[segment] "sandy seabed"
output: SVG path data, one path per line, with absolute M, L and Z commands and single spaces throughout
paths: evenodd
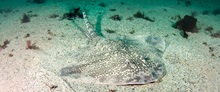
M 0 45 L 2 46 L 6 40 L 10 43 L 4 48 L 0 48 L 0 92 L 33 92 L 37 91 L 44 92 L 122 92 L 157 92 L 161 91 L 166 92 L 219 92 L 220 90 L 220 38 L 215 38 L 210 36 L 209 32 L 204 30 L 208 27 L 213 27 L 213 32 L 217 32 L 220 31 L 220 15 L 215 16 L 211 14 L 205 15 L 201 14 L 202 11 L 206 10 L 213 10 L 218 8 L 215 2 L 214 3 L 208 3 L 205 0 L 200 2 L 192 1 L 192 5 L 186 7 L 184 3 L 178 0 L 162 1 L 140 0 L 136 2 L 126 1 L 90 1 L 80 2 L 65 0 L 49 0 L 42 4 L 36 4 L 28 3 L 24 0 L 16 3 L 10 3 L 15 1 L 0 0 L 1 4 L 0 23 Z M 70 78 L 59 76 L 61 68 L 72 64 L 72 58 L 68 55 L 78 48 L 86 45 L 87 39 L 82 30 L 87 30 L 83 19 L 76 18 L 74 22 L 67 20 L 60 20 L 64 13 L 68 12 L 71 7 L 82 7 L 84 3 L 88 5 L 86 6 L 89 19 L 94 25 L 97 21 L 97 14 L 103 14 L 101 28 L 103 34 L 107 37 L 112 37 L 122 35 L 134 36 L 147 35 L 159 36 L 165 40 L 167 44 L 167 48 L 164 54 L 164 61 L 167 72 L 166 76 L 159 82 L 145 85 L 124 86 L 104 85 L 99 85 L 80 83 L 76 82 Z M 188 40 L 182 37 L 179 30 L 172 28 L 172 24 L 177 21 L 171 18 L 179 14 L 182 18 L 186 14 L 190 15 L 192 12 L 196 12 L 196 18 L 198 19 L 197 26 L 200 29 L 198 33 L 189 33 Z M 138 11 L 142 12 L 151 18 L 155 19 L 155 22 L 151 22 L 143 19 L 133 18 L 133 20 L 126 20 Z M 21 20 L 24 13 L 32 15 L 30 23 L 21 23 Z M 110 19 L 111 16 L 116 14 L 123 16 L 122 21 L 115 21 Z M 27 41 L 30 41 L 32 45 L 34 44 L 39 49 L 27 49 Z M 116 32 L 111 34 L 105 31 L 107 29 L 116 30 Z M 49 16 L 54 14 L 60 15 L 59 17 L 53 18 L 49 18 Z M 107 5 L 105 7 L 98 5 L 103 2 Z M 109 9 L 116 9 L 116 11 L 109 11 Z

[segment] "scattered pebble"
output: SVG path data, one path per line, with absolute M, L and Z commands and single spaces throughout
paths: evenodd
M 117 14 L 118 15 L 114 15 L 109 18 L 116 21 L 121 21 L 122 19 L 122 17 Z

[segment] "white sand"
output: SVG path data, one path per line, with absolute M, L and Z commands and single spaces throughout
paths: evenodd
M 70 77 L 59 77 L 60 69 L 66 66 L 72 65 L 73 61 L 70 54 L 74 52 L 75 49 L 86 45 L 87 39 L 83 33 L 79 30 L 86 30 L 86 27 L 82 19 L 76 19 L 74 23 L 67 20 L 59 20 L 59 18 L 52 19 L 47 17 L 52 14 L 57 14 L 61 16 L 64 13 L 69 11 L 68 9 L 73 6 L 76 7 L 80 6 L 81 2 L 77 2 L 65 0 L 62 2 L 55 2 L 60 0 L 54 0 L 52 4 L 50 0 L 44 4 L 38 5 L 29 3 L 25 4 L 24 1 L 17 5 L 12 4 L 11 6 L 13 11 L 18 10 L 18 12 L 2 13 L 0 15 L 0 46 L 7 38 L 10 42 L 6 48 L 0 51 L 0 92 L 36 92 L 34 91 L 47 92 L 111 92 L 108 90 L 117 90 L 117 92 L 147 92 L 145 91 L 156 92 L 160 91 L 169 92 L 219 92 L 220 88 L 220 38 L 212 38 L 206 33 L 204 29 L 211 25 L 214 29 L 214 32 L 220 31 L 220 15 L 202 15 L 201 12 L 205 9 L 212 10 L 217 7 L 213 5 L 201 0 L 201 4 L 195 4 L 196 2 L 192 2 L 192 6 L 185 7 L 183 2 L 176 6 L 177 0 L 169 1 L 171 2 L 164 1 L 159 3 L 157 2 L 142 0 L 135 3 L 127 1 L 124 5 L 120 5 L 120 1 L 106 1 L 107 6 L 105 8 L 98 6 L 97 2 L 86 2 L 94 5 L 87 5 L 88 16 L 92 23 L 95 24 L 97 20 L 97 16 L 99 12 L 104 13 L 102 17 L 102 30 L 104 35 L 109 36 L 127 35 L 131 36 L 148 35 L 152 35 L 159 36 L 166 40 L 168 46 L 164 56 L 167 73 L 161 82 L 157 83 L 143 85 L 127 86 L 98 85 L 90 84 L 86 84 L 74 82 Z M 197 26 L 200 28 L 199 33 L 190 34 L 188 39 L 181 37 L 178 30 L 171 27 L 171 26 L 175 21 L 170 18 L 178 14 L 182 17 L 186 14 L 191 14 L 192 11 L 196 11 L 199 13 L 196 17 L 198 20 Z M 134 18 L 133 22 L 125 19 L 133 15 L 138 11 L 144 12 L 146 16 L 153 17 L 157 20 L 152 23 L 146 20 Z M 20 20 L 23 14 L 29 11 L 34 11 L 30 14 L 36 14 L 39 16 L 31 18 L 31 22 L 22 24 Z M 39 50 L 26 50 L 26 41 L 29 40 L 41 49 Z M 113 21 L 108 18 L 116 13 L 124 17 L 121 21 Z M 117 30 L 117 32 L 113 34 L 104 33 L 105 29 L 110 29 Z M 9 7 L 2 4 L 9 4 L 7 0 L 2 0 L 0 8 Z M 214 51 L 209 53 L 209 47 L 213 47 Z M 107 11 L 112 8 L 116 8 L 115 12 Z M 50 29 L 53 34 L 51 35 L 46 32 Z M 24 38 L 27 33 L 29 33 L 31 37 Z M 128 34 L 134 29 L 135 34 Z M 206 41 L 207 45 L 202 44 Z M 57 88 L 52 88 L 53 86 L 57 86 Z M 12 57 L 8 56 L 13 53 Z M 215 56 L 211 56 L 213 52 Z M 167 11 L 162 10 L 167 8 Z M 141 4 L 135 4 L 141 2 Z M 53 38 L 50 40 L 47 38 Z

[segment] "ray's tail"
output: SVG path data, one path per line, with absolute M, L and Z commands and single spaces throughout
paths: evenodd
M 85 23 L 88 30 L 86 33 L 86 35 L 91 41 L 96 35 L 94 28 L 89 21 L 87 16 L 85 12 L 85 8 L 84 11 L 82 11 L 83 16 L 84 20 Z

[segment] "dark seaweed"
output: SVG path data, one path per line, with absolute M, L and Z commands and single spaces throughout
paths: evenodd
M 187 15 L 185 15 L 183 19 L 177 21 L 175 25 L 173 27 L 178 29 L 181 30 L 185 31 L 186 32 L 190 32 L 194 33 L 198 31 L 196 27 L 197 19 L 191 16 Z
M 192 5 L 191 1 L 187 0 L 185 2 L 186 7 L 190 6 L 191 5 Z
M 40 50 L 39 49 L 38 45 L 37 47 L 36 44 L 32 44 L 28 49 Z
M 64 14 L 62 19 L 65 19 L 72 20 L 76 18 L 83 18 L 83 16 L 81 12 L 79 12 L 80 10 L 80 8 L 76 8 L 72 9 L 67 13 Z
M 106 28 L 106 32 L 111 33 L 115 33 L 115 30 L 107 29 Z
M 4 45 L 0 45 L 0 48 L 5 49 L 10 42 L 9 40 L 5 40 L 3 44 Z
M 137 13 L 133 15 L 133 17 L 138 18 L 145 18 L 144 15 L 145 14 L 138 11 Z
M 41 4 L 45 2 L 47 0 L 33 0 L 32 2 L 37 4 Z
M 162 9 L 167 12 L 169 10 L 166 9 Z
M 26 38 L 30 37 L 30 34 L 28 32 L 24 38 Z
M 26 49 L 29 49 L 38 50 L 41 49 L 37 46 L 36 45 L 34 42 L 33 45 L 29 39 L 26 43 L 27 45 Z
M 135 32 L 133 29 L 130 33 L 129 31 L 130 34 L 134 34 Z
M 210 36 L 216 38 L 220 38 L 220 30 L 219 32 L 211 34 Z
M 49 88 L 51 89 L 55 89 L 59 87 L 57 85 L 53 85 Z
M 80 8 L 79 7 L 74 9 L 73 10 L 73 14 L 76 15 L 78 14 L 76 13 L 79 13 Z
M 48 40 L 52 40 L 52 38 L 48 38 Z
M 209 47 L 209 52 L 213 52 L 214 51 L 214 47 Z
M 209 26 L 210 27 L 205 28 L 205 32 L 206 31 L 210 33 L 212 33 L 213 27 Z
M 207 42 L 203 42 L 202 44 L 206 46 L 208 45 Z
M 116 11 L 116 9 L 109 9 L 109 11 Z
M 13 57 L 13 54 L 9 54 L 9 57 Z
M 108 6 L 103 2 L 99 4 L 99 6 L 104 7 Z
M 26 13 L 32 13 L 34 11 L 29 11 Z
M 30 22 L 30 17 L 28 15 L 24 14 L 23 13 L 23 18 L 21 19 L 21 23 L 26 23 Z
M 220 9 L 216 9 L 214 10 L 213 10 L 212 14 L 215 15 L 215 16 L 220 14 Z
M 73 13 L 69 12 L 70 13 L 66 13 L 64 14 L 62 19 L 72 20 L 76 17 Z
M 144 13 L 142 13 L 138 11 L 137 13 L 132 16 L 136 18 L 141 18 L 151 22 L 154 22 L 156 20 L 149 18 L 147 15 L 145 18 Z

